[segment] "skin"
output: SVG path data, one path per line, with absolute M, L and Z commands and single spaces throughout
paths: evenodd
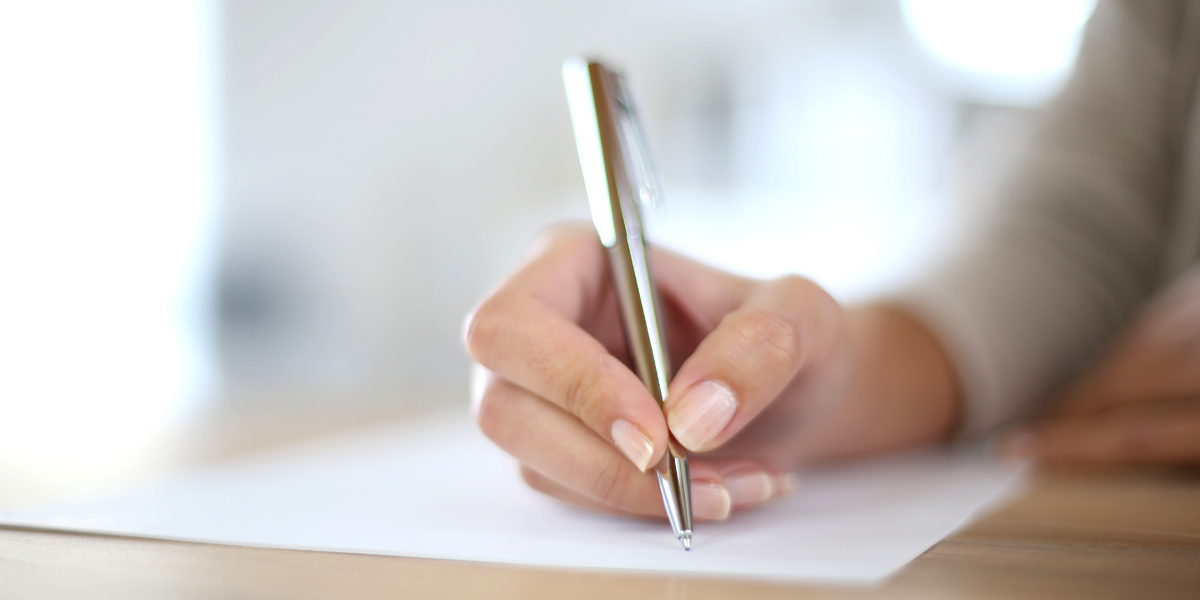
M 690 450 L 694 513 L 698 520 L 719 520 L 788 492 L 793 482 L 781 474 L 800 464 L 839 459 L 944 441 L 955 431 L 961 401 L 952 365 L 945 351 L 919 321 L 897 308 L 882 305 L 843 308 L 813 282 L 792 276 L 766 281 L 735 277 L 667 252 L 652 250 L 650 260 L 663 308 L 676 373 L 664 408 L 660 408 L 629 367 L 604 251 L 589 224 L 570 224 L 547 231 L 524 264 L 479 304 L 465 322 L 464 341 L 475 362 L 474 400 L 476 423 L 487 436 L 520 462 L 523 480 L 542 493 L 591 509 L 647 517 L 665 517 L 654 474 L 642 468 L 657 463 L 665 452 L 668 429 Z M 1001 452 L 1053 461 L 1124 463 L 1200 463 L 1200 271 L 1199 267 L 1150 304 L 1098 362 L 1064 391 L 1045 418 L 1007 434 Z M 612 427 L 620 419 L 646 438 L 648 455 L 621 451 Z M 694 410 L 716 389 L 729 410 Z
M 479 427 L 489 438 L 520 461 L 522 476 L 533 488 L 566 501 L 599 510 L 652 517 L 664 516 L 656 479 L 618 449 L 611 432 L 614 421 L 626 420 L 646 435 L 652 448 L 649 464 L 655 464 L 665 452 L 669 419 L 694 400 L 697 392 L 713 381 L 733 392 L 737 410 L 709 439 L 691 442 L 693 494 L 700 488 L 705 498 L 727 495 L 727 503 L 696 501 L 697 519 L 724 519 L 732 509 L 749 508 L 789 490 L 783 471 L 803 462 L 833 459 L 934 442 L 948 437 L 955 423 L 958 399 L 949 362 L 933 338 L 905 313 L 884 306 L 845 310 L 813 282 L 792 276 L 763 282 L 729 275 L 666 252 L 653 250 L 650 259 L 665 314 L 670 352 L 677 365 L 663 412 L 629 367 L 604 251 L 589 224 L 558 227 L 545 234 L 526 263 L 481 302 L 465 322 L 465 345 L 476 362 L 475 413 Z
M 1058 395 L 1049 414 L 1031 424 L 1010 432 L 1003 442 L 1004 451 L 1013 455 L 1035 457 L 1047 461 L 1068 463 L 1200 465 L 1200 267 L 1194 267 L 1169 288 L 1149 302 L 1093 366 Z

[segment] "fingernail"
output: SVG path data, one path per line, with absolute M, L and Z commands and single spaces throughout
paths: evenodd
M 691 481 L 690 493 L 693 516 L 698 519 L 707 520 L 723 520 L 728 517 L 731 510 L 732 503 L 730 495 L 725 487 L 717 483 L 698 481 Z
M 706 449 L 708 444 L 727 426 L 736 412 L 738 404 L 731 390 L 725 386 L 714 381 L 707 381 L 686 392 L 683 398 L 668 411 L 667 419 L 670 428 L 679 442 L 690 450 L 697 451 Z
M 1036 455 L 1038 443 L 1037 434 L 1028 430 L 1017 430 L 1003 436 L 997 447 L 997 451 L 1000 456 L 1007 458 L 1028 458 Z
M 724 483 L 733 505 L 740 506 L 756 504 L 765 501 L 774 495 L 776 488 L 775 478 L 763 471 L 759 471 L 724 477 Z
M 613 424 L 611 428 L 611 436 L 617 447 L 640 471 L 645 472 L 652 457 L 653 445 L 651 441 L 637 426 L 626 420 L 618 419 Z

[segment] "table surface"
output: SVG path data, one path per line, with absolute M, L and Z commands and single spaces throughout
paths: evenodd
M 730 580 L 519 567 L 454 561 L 240 547 L 6 528 L 0 528 L 0 598 L 329 598 L 605 598 L 887 598 L 1129 598 L 1200 598 L 1200 470 L 1041 470 L 1027 494 L 932 547 L 884 585 L 870 589 L 824 587 Z

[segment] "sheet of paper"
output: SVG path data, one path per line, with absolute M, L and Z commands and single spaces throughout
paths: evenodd
M 879 582 L 972 518 L 1010 496 L 1019 487 L 1022 469 L 994 464 L 977 447 L 902 456 L 841 468 L 802 473 L 795 494 L 761 509 L 738 514 L 724 523 L 697 524 L 692 552 L 683 552 L 666 524 L 590 513 L 560 504 L 523 486 L 513 462 L 476 432 L 464 414 L 414 420 L 169 477 L 100 497 L 0 513 L 0 522 L 21 526 L 267 547 L 322 550 L 565 567 L 687 573 L 710 576 L 869 584 Z

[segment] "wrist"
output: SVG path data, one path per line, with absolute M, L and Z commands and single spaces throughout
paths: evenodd
M 951 437 L 957 426 L 960 399 L 952 363 L 936 338 L 916 319 L 901 309 L 884 304 L 850 308 L 845 311 L 845 346 L 841 379 L 835 397 L 826 399 L 830 408 L 806 427 L 800 453 L 802 460 L 832 459 L 941 442 Z
M 850 310 L 849 334 L 857 348 L 856 363 L 860 369 L 855 379 L 863 385 L 856 393 L 875 398 L 880 410 L 893 409 L 902 424 L 895 429 L 896 443 L 923 443 L 943 441 L 952 436 L 958 425 L 961 402 L 961 395 L 952 361 L 940 342 L 919 319 L 901 308 L 888 305 L 871 305 Z

